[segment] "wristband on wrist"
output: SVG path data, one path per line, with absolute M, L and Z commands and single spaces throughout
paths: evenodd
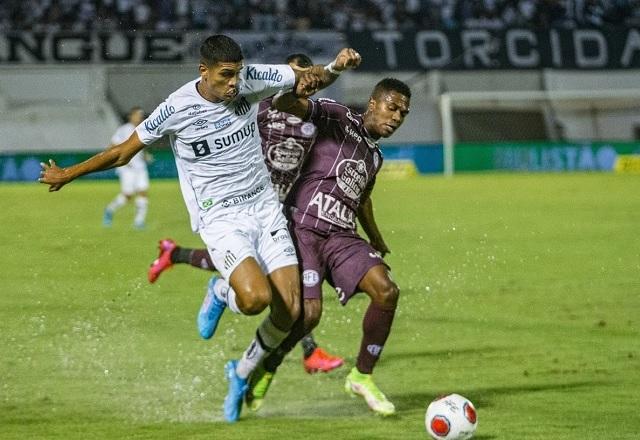
M 340 75 L 341 73 L 341 71 L 335 69 L 335 60 L 323 68 L 332 74 L 336 75 Z

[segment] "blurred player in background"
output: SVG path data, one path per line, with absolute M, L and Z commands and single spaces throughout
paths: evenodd
M 303 314 L 278 349 L 270 353 L 252 376 L 247 394 L 247 403 L 263 399 L 277 369 L 284 357 L 306 333 L 310 332 L 319 322 L 322 311 L 322 281 L 327 278 L 335 288 L 340 302 L 345 305 L 354 294 L 361 291 L 370 296 L 370 303 L 365 313 L 362 324 L 363 334 L 356 365 L 346 378 L 345 391 L 363 396 L 370 408 L 377 413 L 385 416 L 395 414 L 395 407 L 373 382 L 372 373 L 390 333 L 399 295 L 399 288 L 391 278 L 388 266 L 382 258 L 389 250 L 375 222 L 371 198 L 376 176 L 382 164 L 382 156 L 376 140 L 390 136 L 400 127 L 409 111 L 411 92 L 406 84 L 396 79 L 386 78 L 376 85 L 369 100 L 365 113 L 361 115 L 334 101 L 299 99 L 290 93 L 275 99 L 276 108 L 311 122 L 319 129 L 316 142 L 285 202 L 290 212 L 290 229 L 296 243 L 302 272 L 303 288 Z M 356 230 L 356 216 L 369 239 L 369 243 L 359 236 Z
M 126 164 L 116 169 L 116 172 L 119 178 L 121 187 L 121 191 L 107 206 L 104 211 L 103 220 L 103 225 L 108 227 L 112 225 L 114 213 L 128 202 L 135 200 L 135 208 L 134 227 L 138 229 L 144 228 L 148 207 L 148 198 L 147 193 L 149 186 L 149 180 L 147 167 L 147 163 L 144 152 L 140 151 Z M 120 126 L 111 138 L 110 148 L 127 140 L 135 130 L 135 129 L 144 119 L 144 111 L 139 107 L 133 107 L 129 112 L 127 116 L 127 123 Z
M 256 316 L 270 305 L 270 313 L 261 323 L 252 342 L 239 361 L 229 361 L 224 368 L 229 387 L 224 407 L 224 418 L 230 422 L 237 421 L 248 377 L 265 355 L 278 346 L 287 335 L 300 313 L 300 280 L 296 254 L 277 195 L 273 189 L 262 154 L 257 125 L 258 102 L 280 91 L 294 90 L 298 96 L 308 96 L 335 79 L 323 66 L 313 66 L 310 70 L 314 75 L 295 70 L 287 65 L 245 65 L 241 48 L 233 39 L 224 35 L 214 35 L 206 39 L 200 47 L 199 78 L 189 82 L 170 95 L 133 133 L 127 140 L 79 164 L 64 168 L 58 167 L 53 160 L 42 164 L 41 182 L 49 185 L 49 191 L 56 191 L 76 178 L 89 173 L 124 165 L 143 148 L 165 135 L 169 137 L 176 161 L 180 183 L 193 228 L 207 245 L 211 258 L 223 277 L 212 280 L 214 329 L 227 306 L 237 313 Z M 352 49 L 342 49 L 336 58 L 335 65 L 340 69 L 355 67 L 360 63 L 360 55 Z
M 298 176 L 303 162 L 313 145 L 317 131 L 314 125 L 288 113 L 279 112 L 272 105 L 273 96 L 260 102 L 257 119 L 262 145 L 262 149 L 274 188 L 278 194 L 280 201 L 284 201 L 293 183 Z M 149 282 L 154 283 L 163 271 L 167 270 L 174 264 L 186 264 L 209 271 L 216 271 L 207 249 L 192 249 L 180 247 L 172 239 L 164 239 L 159 242 L 159 256 L 151 265 L 148 272 Z M 303 366 L 308 373 L 327 372 L 339 367 L 344 363 L 342 358 L 331 355 L 318 346 L 311 333 L 300 340 L 303 352 Z M 205 339 L 210 339 L 213 333 L 212 321 L 208 319 L 213 303 L 213 290 L 209 288 L 197 320 L 199 333 Z M 293 69 L 310 69 L 314 64 L 306 54 L 291 54 L 286 61 Z

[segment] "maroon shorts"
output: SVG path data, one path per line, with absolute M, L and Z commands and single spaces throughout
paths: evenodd
M 388 267 L 378 252 L 367 242 L 356 233 L 349 231 L 336 231 L 329 233 L 320 232 L 303 225 L 291 221 L 290 225 L 297 248 L 302 273 L 303 289 L 303 298 L 308 299 L 317 299 L 322 297 L 322 285 L 324 278 L 335 288 L 340 302 L 344 305 L 353 295 L 359 291 L 358 284 L 372 267 L 382 264 Z

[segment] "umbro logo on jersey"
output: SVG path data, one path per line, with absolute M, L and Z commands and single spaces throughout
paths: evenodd
M 251 106 L 245 97 L 241 97 L 240 99 L 235 102 L 235 111 L 234 111 L 237 116 L 241 116 L 247 113 L 249 110 Z
M 207 121 L 204 119 L 198 119 L 191 125 L 200 126 L 207 124 Z

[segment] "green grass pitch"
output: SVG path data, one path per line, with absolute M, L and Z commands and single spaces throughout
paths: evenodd
M 54 195 L 38 184 L 2 184 L 0 222 L 0 439 L 168 438 L 219 439 L 424 439 L 424 410 L 431 399 L 448 391 L 463 394 L 476 404 L 480 420 L 476 439 L 638 439 L 640 430 L 640 176 L 595 174 L 496 174 L 424 177 L 401 181 L 380 179 L 373 194 L 377 220 L 393 253 L 387 258 L 402 292 L 394 328 L 375 373 L 376 381 L 397 407 L 399 416 L 387 419 L 374 416 L 362 401 L 343 393 L 343 380 L 357 353 L 366 296 L 357 297 L 346 307 L 339 306 L 330 288 L 325 290 L 325 314 L 316 336 L 323 346 L 346 357 L 347 366 L 328 374 L 310 376 L 303 372 L 299 347 L 280 369 L 262 410 L 255 415 L 245 410 L 239 423 L 230 426 L 221 421 L 221 405 L 226 389 L 222 368 L 226 360 L 240 356 L 260 319 L 226 314 L 213 340 L 199 340 L 194 321 L 209 274 L 186 266 L 175 267 L 150 286 L 145 278 L 148 265 L 156 255 L 156 240 L 169 235 L 187 246 L 200 246 L 199 237 L 192 234 L 176 181 L 152 181 L 148 227 L 143 231 L 132 230 L 132 206 L 119 212 L 111 229 L 101 227 L 101 211 L 118 190 L 117 182 L 75 182 Z

